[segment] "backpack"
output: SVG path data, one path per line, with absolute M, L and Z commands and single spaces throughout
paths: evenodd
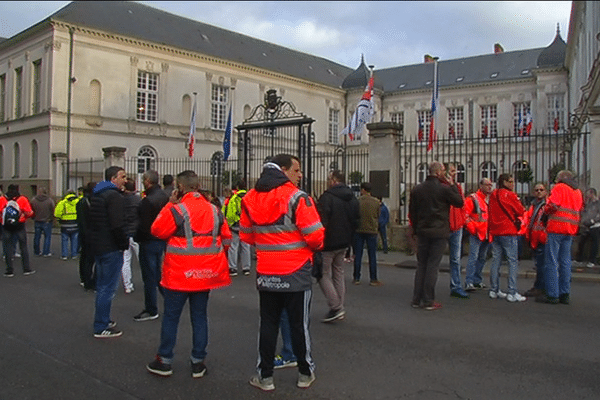
M 18 204 L 15 200 L 9 200 L 7 204 L 2 213 L 3 227 L 9 230 L 14 230 L 22 225 L 19 221 L 20 220 L 21 212 L 20 208 Z

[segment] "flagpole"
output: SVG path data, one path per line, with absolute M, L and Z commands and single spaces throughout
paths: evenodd
M 230 89 L 232 92 L 230 98 L 230 112 L 232 116 L 233 95 L 233 91 L 235 90 L 235 87 L 231 87 Z M 229 176 L 229 188 L 232 189 L 233 178 L 232 177 L 233 175 L 233 171 L 230 171 Z M 232 126 L 232 130 L 233 132 L 233 127 Z M 231 132 L 232 135 L 234 133 L 232 132 Z M 230 140 L 231 142 L 231 137 Z
M 194 147 L 195 143 L 196 117 L 197 108 L 197 104 L 196 100 L 197 92 L 193 92 L 194 98 L 192 113 L 192 115 L 190 125 L 190 131 L 188 141 L 188 157 L 193 158 Z

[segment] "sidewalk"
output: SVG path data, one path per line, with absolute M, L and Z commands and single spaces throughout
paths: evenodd
M 409 255 L 403 252 L 391 251 L 386 254 L 382 251 L 377 251 L 377 264 L 382 266 L 395 267 L 409 269 L 415 269 L 417 264 L 416 255 Z M 572 271 L 572 282 L 591 282 L 600 283 L 600 266 L 596 266 L 592 268 L 580 267 L 573 266 Z M 533 260 L 529 259 L 519 260 L 519 277 L 535 279 L 536 274 Z M 449 272 L 449 259 L 448 255 L 444 255 L 440 265 L 440 272 Z M 463 256 L 461 260 L 462 270 L 462 278 L 464 281 L 464 272 L 467 260 L 467 256 Z M 489 276 L 489 259 L 483 271 L 483 276 Z M 363 252 L 363 265 L 368 265 L 367 251 Z M 501 272 L 504 276 L 506 269 L 501 267 Z

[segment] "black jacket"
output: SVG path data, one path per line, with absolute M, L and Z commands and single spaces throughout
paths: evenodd
M 104 181 L 97 184 L 90 199 L 89 222 L 89 233 L 93 255 L 99 255 L 120 250 L 126 250 L 129 246 L 129 241 L 125 233 L 125 206 L 124 199 L 121 193 L 113 183 Z
M 450 205 L 454 206 L 459 208 L 463 206 L 463 200 L 456 185 L 451 186 L 443 183 L 435 176 L 428 176 L 425 182 L 418 185 L 411 191 L 409 209 L 409 218 L 414 231 L 416 235 L 432 238 L 446 238 L 450 235 L 449 212 Z
M 160 240 L 151 234 L 151 228 L 152 224 L 162 209 L 169 202 L 169 197 L 158 185 L 154 185 L 145 191 L 145 197 L 140 202 L 138 208 L 139 221 L 137 233 L 133 239 L 137 242 L 143 242 L 151 240 Z
M 325 191 L 319 198 L 317 203 L 317 207 L 322 223 L 325 228 L 325 238 L 323 251 L 331 251 L 346 248 L 352 243 L 352 237 L 354 232 L 358 225 L 360 219 L 359 204 L 352 191 L 348 186 L 341 184 L 332 187 Z

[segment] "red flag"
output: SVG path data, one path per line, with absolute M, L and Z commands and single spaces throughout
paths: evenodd
M 528 111 L 526 118 L 526 126 L 525 124 L 526 135 L 529 136 L 532 130 L 532 118 L 530 112 Z
M 419 126 L 418 127 L 418 140 L 419 142 L 423 142 L 424 137 L 423 136 L 424 132 L 423 131 L 423 127 L 422 122 L 420 117 L 419 116 L 418 122 Z
M 449 136 L 451 139 L 455 139 L 455 131 L 454 126 L 452 123 L 449 128 Z
M 554 124 L 553 128 L 555 133 L 558 133 L 559 127 L 559 118 L 557 117 L 556 116 L 554 120 Z
M 438 64 L 436 59 L 434 66 L 434 71 L 433 92 L 432 96 L 431 119 L 430 130 L 428 139 L 427 150 L 428 152 L 432 150 L 433 146 L 437 139 L 435 123 L 436 118 L 439 99 L 438 87 L 439 85 L 437 74 L 437 66 Z
M 196 100 L 195 98 L 192 113 L 190 125 L 190 130 L 188 140 L 188 154 L 190 158 L 192 158 L 194 153 L 195 132 L 196 130 Z

